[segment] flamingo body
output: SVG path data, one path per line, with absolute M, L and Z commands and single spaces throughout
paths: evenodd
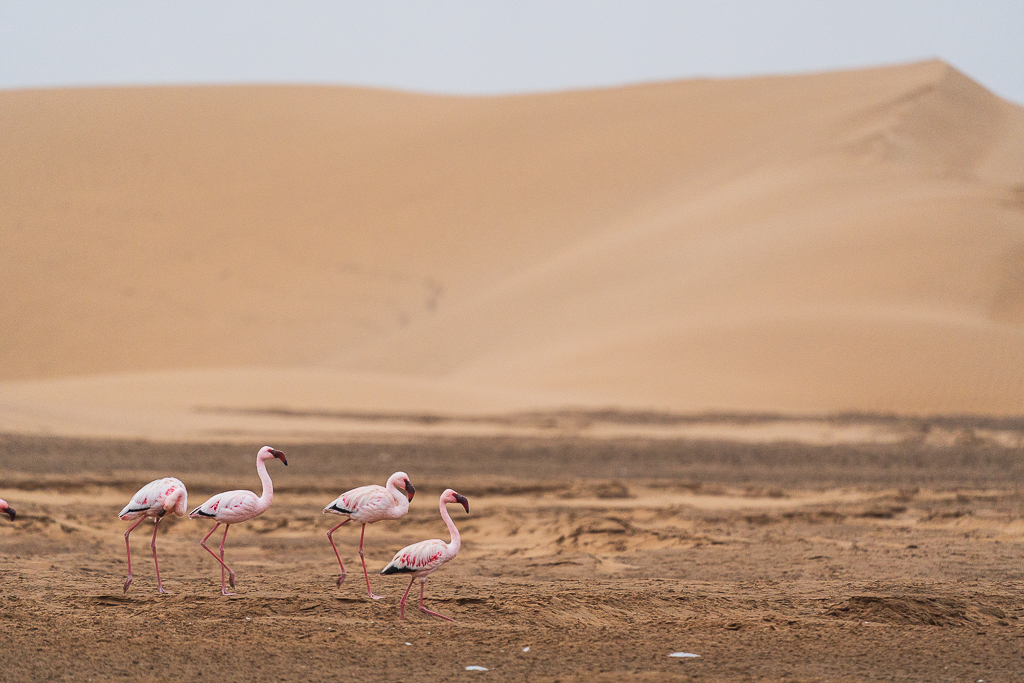
M 362 486 L 343 493 L 324 509 L 324 513 L 343 516 L 362 524 L 370 524 L 385 520 L 399 519 L 407 513 L 415 491 L 405 472 L 395 472 L 388 480 L 385 486 L 375 485 Z M 400 488 L 404 493 L 399 493 Z
M 4 513 L 8 515 L 13 522 L 16 516 L 16 511 L 12 508 L 9 505 L 6 501 L 0 499 L 0 513 Z
M 224 548 L 227 533 L 232 523 L 242 522 L 257 517 L 269 508 L 273 500 L 273 483 L 266 469 L 265 462 L 270 459 L 279 459 L 287 466 L 287 459 L 284 453 L 265 445 L 257 454 L 256 463 L 257 472 L 263 485 L 263 493 L 259 496 L 248 490 L 235 490 L 216 494 L 190 512 L 190 518 L 211 518 L 217 522 L 207 535 L 201 540 L 200 545 L 218 560 L 222 568 L 222 595 L 236 595 L 226 590 L 225 579 L 225 571 L 229 574 L 231 588 L 235 587 L 235 573 L 224 561 Z M 225 525 L 219 556 L 205 544 L 207 540 L 221 524 Z
M 124 521 L 137 521 L 125 533 L 126 548 L 128 559 L 128 576 L 124 585 L 124 593 L 128 590 L 133 580 L 129 537 L 131 532 L 148 517 L 156 520 L 151 545 L 157 577 L 158 592 L 169 593 L 162 586 L 156 547 L 156 540 L 159 523 L 167 513 L 178 516 L 184 516 L 187 506 L 187 491 L 185 485 L 178 479 L 171 476 L 150 482 L 142 487 L 119 513 L 119 518 Z
M 259 496 L 249 490 L 234 490 L 214 495 L 191 511 L 190 518 L 211 518 L 223 523 L 235 523 L 249 520 L 262 514 L 269 506 L 262 506 Z
M 455 558 L 461 547 L 461 540 L 458 530 L 447 511 L 446 503 L 460 503 L 469 513 L 469 503 L 465 497 L 451 489 L 446 489 L 438 501 L 441 515 L 449 530 L 452 540 L 447 543 L 440 539 L 433 539 L 417 542 L 399 550 L 388 565 L 381 571 L 381 575 L 408 574 L 412 577 L 400 603 L 400 618 L 404 620 L 404 609 L 406 600 L 413 583 L 418 579 L 421 585 L 420 594 L 419 609 L 427 614 L 451 621 L 451 618 L 426 608 L 423 603 L 426 578 L 447 562 Z
M 381 574 L 386 575 L 402 573 L 411 573 L 417 576 L 427 576 L 449 560 L 454 558 L 458 551 L 451 552 L 447 543 L 440 539 L 429 539 L 407 546 L 397 553 Z
M 387 520 L 397 519 L 406 515 L 415 492 L 407 474 L 400 471 L 391 475 L 384 486 L 376 485 L 369 485 L 356 488 L 342 494 L 323 509 L 324 513 L 346 517 L 345 521 L 332 528 L 327 534 L 339 563 L 341 574 L 336 581 L 339 586 L 345 581 L 346 571 L 333 540 L 333 532 L 350 521 L 362 524 L 359 551 L 367 586 L 368 595 L 373 599 L 379 599 L 384 596 L 374 595 L 370 586 L 363 548 L 365 525 Z
M 168 512 L 178 516 L 184 516 L 187 509 L 187 489 L 179 479 L 172 477 L 166 477 L 151 482 L 140 489 L 118 515 L 121 520 L 130 521 L 147 517 L 161 518 Z

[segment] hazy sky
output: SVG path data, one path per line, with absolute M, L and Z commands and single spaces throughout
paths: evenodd
M 905 62 L 940 57 L 1002 96 L 1024 104 L 1024 0 L 750 0 L 604 1 L 474 0 L 470 1 L 370 0 L 363 2 L 284 1 L 0 0 L 0 88 L 142 84 L 222 83 L 312 83 L 365 85 L 444 93 L 502 93 L 587 87 L 679 78 L 801 72 Z

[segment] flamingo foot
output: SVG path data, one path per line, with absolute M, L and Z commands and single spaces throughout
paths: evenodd
M 368 592 L 368 596 L 372 599 L 375 600 L 379 600 L 384 599 L 387 597 L 382 595 L 377 595 L 371 592 Z
M 347 574 L 343 572 L 341 575 L 339 575 L 336 581 L 337 582 L 337 586 L 340 587 L 344 582 L 347 576 Z
M 454 622 L 454 619 L 451 618 L 429 609 L 423 606 L 420 606 L 419 609 L 426 614 L 434 616 L 440 618 L 449 622 Z
M 158 592 L 162 594 L 167 594 L 169 595 L 174 594 L 173 593 L 165 589 L 161 586 L 158 586 Z
M 222 590 L 222 595 L 227 596 L 235 596 L 238 594 L 234 592 L 229 592 L 225 590 Z
M 124 593 L 127 593 L 128 590 L 133 581 L 133 578 L 130 574 L 124 584 Z

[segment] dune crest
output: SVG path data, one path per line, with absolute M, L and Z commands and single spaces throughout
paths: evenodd
M 6 415 L 43 414 L 91 376 L 97 393 L 123 391 L 129 375 L 136 405 L 185 415 L 204 402 L 201 394 L 169 388 L 168 377 L 259 377 L 274 374 L 288 399 L 261 404 L 341 410 L 389 404 L 436 411 L 471 410 L 482 395 L 489 411 L 588 405 L 687 411 L 871 411 L 1017 414 L 1024 401 L 1024 109 L 1001 100 L 943 62 L 801 76 L 651 84 L 604 90 L 493 98 L 440 97 L 351 88 L 285 87 L 130 88 L 0 92 L 0 177 L 6 205 L 0 224 L 0 315 L 0 403 Z M 340 392 L 307 380 L 318 369 L 352 391 Z

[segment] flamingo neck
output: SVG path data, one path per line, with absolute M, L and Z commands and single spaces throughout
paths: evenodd
M 169 497 L 164 500 L 163 507 L 165 511 L 174 511 L 178 504 L 182 496 L 182 492 L 180 489 L 176 488 Z
M 458 552 L 461 546 L 461 540 L 459 532 L 448 512 L 445 501 L 441 500 L 439 505 L 442 518 L 447 526 L 451 536 L 451 541 L 448 545 L 449 549 L 453 554 Z
M 264 509 L 271 505 L 273 498 L 273 486 L 271 478 L 267 471 L 264 458 L 257 458 L 257 471 L 263 487 L 262 493 L 259 498 L 260 504 Z
M 409 505 L 409 501 L 406 494 L 399 491 L 396 485 L 393 481 L 389 480 L 386 485 L 386 489 L 395 502 L 398 509 L 407 512 Z

